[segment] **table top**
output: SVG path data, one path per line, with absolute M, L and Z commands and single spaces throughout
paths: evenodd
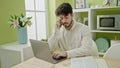
M 56 64 L 54 64 L 41 60 L 37 58 L 34 57 L 32 58 L 17 65 L 12 67 L 13 68 L 70 68 L 70 59 L 67 59 Z M 94 59 L 98 60 L 96 59 L 101 59 L 105 60 L 108 66 L 108 68 L 120 68 L 120 58 L 119 60 L 117 59 L 101 58 L 98 58 L 98 57 Z M 101 64 L 100 68 L 103 66 Z
M 16 51 L 20 51 L 24 49 L 25 48 L 30 47 L 30 42 L 28 40 L 28 43 L 24 44 L 20 44 L 17 42 L 8 43 L 3 45 L 0 45 L 0 49 L 12 50 Z

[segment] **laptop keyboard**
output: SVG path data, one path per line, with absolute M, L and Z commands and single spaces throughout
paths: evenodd
M 55 60 L 52 62 L 56 63 L 62 61 L 66 59 L 65 57 L 61 57 L 57 59 L 56 58 L 52 58 Z
M 57 58 L 52 58 L 55 60 L 61 60 L 67 58 L 65 57 L 61 57 L 59 58 L 55 59 Z

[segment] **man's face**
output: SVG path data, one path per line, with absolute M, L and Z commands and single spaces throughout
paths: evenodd
M 72 23 L 71 23 L 73 19 L 73 14 L 70 14 L 66 15 L 60 15 L 61 23 L 65 28 L 69 28 L 70 27 Z

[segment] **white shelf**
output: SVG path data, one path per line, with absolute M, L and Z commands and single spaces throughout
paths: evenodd
M 82 12 L 85 12 L 86 13 L 87 11 L 88 21 L 88 27 L 93 30 L 91 30 L 92 34 L 92 38 L 95 39 L 96 39 L 96 35 L 94 34 L 99 33 L 120 33 L 120 29 L 119 31 L 117 30 L 109 30 L 111 31 L 107 30 L 98 30 L 96 29 L 97 25 L 97 15 L 100 15 L 98 14 L 103 15 L 108 14 L 106 15 L 111 14 L 120 14 L 120 12 L 117 11 L 119 11 L 120 11 L 120 6 L 112 6 L 110 7 L 104 7 L 90 8 L 77 9 L 73 9 L 73 11 L 75 15 L 75 19 L 80 22 L 83 22 L 84 24 L 84 17 L 82 17 L 82 13 L 83 14 Z M 115 13 L 116 10 L 117 12 Z M 110 11 L 110 12 L 109 13 L 109 11 Z
M 103 57 L 105 53 L 99 52 L 98 53 L 99 55 L 103 55 Z
M 73 9 L 73 12 L 88 12 L 89 10 L 89 8 L 84 8 L 86 9 Z
M 98 10 L 111 9 L 118 9 L 116 10 L 120 9 L 120 6 L 113 6 L 111 7 L 102 7 L 94 8 L 90 8 L 78 9 L 73 9 L 73 12 L 88 12 L 90 10 Z
M 95 8 L 91 8 L 89 9 L 98 10 L 109 9 L 116 9 L 120 8 L 120 6 L 114 6 L 110 7 L 101 7 Z
M 120 31 L 107 31 L 103 30 L 105 31 L 101 30 L 91 30 L 91 32 L 98 32 L 103 33 L 101 32 L 110 33 L 120 33 Z

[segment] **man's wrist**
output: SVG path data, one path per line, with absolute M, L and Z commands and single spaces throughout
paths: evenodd
M 66 51 L 67 57 L 68 58 L 70 58 L 69 51 Z
M 67 52 L 65 50 L 64 55 L 67 59 Z

